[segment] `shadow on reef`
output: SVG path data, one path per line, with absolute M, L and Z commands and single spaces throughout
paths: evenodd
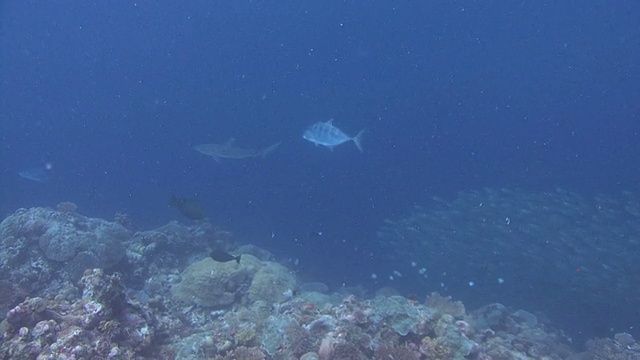
M 68 206 L 58 211 L 43 208 L 21 209 L 0 223 L 0 303 L 3 319 L 0 325 L 0 358 L 9 359 L 313 359 L 331 360 L 354 359 L 406 360 L 465 359 L 489 360 L 514 359 L 636 359 L 640 357 L 640 347 L 629 334 L 619 334 L 613 339 L 590 340 L 585 353 L 577 353 L 566 344 L 562 335 L 527 311 L 510 309 L 496 302 L 469 313 L 462 303 L 433 292 L 424 303 L 397 295 L 392 289 L 381 289 L 374 297 L 356 296 L 347 288 L 333 294 L 320 284 L 299 284 L 294 273 L 276 261 L 269 252 L 250 245 L 235 247 L 229 234 L 208 224 L 188 226 L 173 222 L 154 230 L 137 231 L 128 218 L 120 215 L 115 222 L 84 217 Z M 212 248 L 230 250 L 242 256 L 240 261 L 218 262 L 207 256 Z

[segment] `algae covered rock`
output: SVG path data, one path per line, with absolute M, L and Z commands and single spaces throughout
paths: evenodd
M 251 303 L 260 300 L 271 302 L 281 302 L 287 300 L 286 292 L 294 289 L 296 284 L 295 278 L 287 268 L 275 262 L 263 262 L 261 267 L 254 276 L 248 291 L 248 299 Z
M 217 262 L 210 258 L 206 258 L 191 265 L 184 270 L 181 282 L 173 286 L 172 291 L 174 298 L 185 303 L 208 307 L 219 308 L 246 301 L 253 303 L 257 301 L 278 302 L 288 300 L 287 296 L 282 294 L 295 288 L 295 278 L 286 267 L 274 262 L 262 262 L 252 255 L 243 254 L 239 263 L 234 261 L 224 262 Z
M 174 298 L 185 303 L 218 308 L 232 305 L 242 294 L 242 290 L 247 287 L 260 265 L 260 260 L 250 255 L 243 255 L 239 264 L 234 261 L 228 262 L 217 262 L 210 258 L 206 258 L 192 264 L 183 271 L 181 282 L 173 286 L 172 291 Z
M 89 218 L 73 212 L 61 212 L 46 208 L 33 208 L 29 209 L 20 209 L 0 223 L 0 239 L 10 239 L 11 244 L 18 244 L 23 251 L 36 244 L 48 260 L 61 263 L 65 262 L 67 271 L 74 279 L 79 279 L 85 269 L 97 267 L 106 269 L 114 266 L 124 257 L 125 253 L 123 242 L 131 238 L 131 232 L 119 224 L 101 219 Z M 6 242 L 4 240 L 0 247 L 4 247 Z

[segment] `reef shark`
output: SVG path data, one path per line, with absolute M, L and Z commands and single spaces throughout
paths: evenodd
M 205 155 L 212 157 L 215 161 L 219 162 L 223 159 L 240 159 L 258 157 L 264 157 L 277 148 L 282 143 L 278 142 L 261 150 L 248 149 L 234 146 L 235 138 L 230 138 L 225 144 L 201 144 L 193 146 L 193 149 Z

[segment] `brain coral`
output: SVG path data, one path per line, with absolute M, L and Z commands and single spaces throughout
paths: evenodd
M 243 255 L 240 264 L 234 261 L 228 262 L 217 262 L 208 257 L 200 261 L 194 263 L 187 267 L 182 274 L 182 281 L 172 287 L 172 295 L 178 300 L 186 303 L 190 303 L 207 307 L 222 307 L 229 306 L 235 301 L 236 297 L 241 296 L 241 292 L 250 282 L 260 263 L 258 259 L 250 255 Z
M 210 258 L 206 258 L 187 267 L 182 274 L 182 281 L 172 287 L 172 294 L 177 300 L 187 303 L 210 307 L 223 307 L 228 306 L 235 302 L 246 300 L 252 303 L 259 300 L 270 302 L 284 301 L 288 298 L 283 293 L 295 287 L 295 278 L 286 267 L 276 263 L 267 261 L 263 262 L 251 255 L 243 254 L 239 264 L 234 261 L 226 262 L 217 262 Z

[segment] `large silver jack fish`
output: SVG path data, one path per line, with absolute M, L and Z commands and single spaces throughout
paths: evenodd
M 333 119 L 331 119 L 326 122 L 319 122 L 314 124 L 307 128 L 303 135 L 304 139 L 317 145 L 321 145 L 333 150 L 334 147 L 349 141 L 353 141 L 356 146 L 361 152 L 363 151 L 362 142 L 362 137 L 365 130 L 361 130 L 356 136 L 352 137 L 349 136 L 333 125 Z

